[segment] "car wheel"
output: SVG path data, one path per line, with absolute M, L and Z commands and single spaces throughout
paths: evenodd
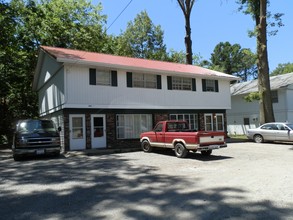
M 262 136 L 263 135 L 256 134 L 258 135 L 254 135 L 254 138 L 253 138 L 256 143 L 260 143 L 264 142 L 264 140 Z
M 174 150 L 175 150 L 175 154 L 178 158 L 182 158 L 186 157 L 186 156 L 188 152 L 184 145 L 181 143 L 176 143 Z
M 149 142 L 150 141 L 145 140 L 143 141 L 142 142 L 141 146 L 143 151 L 146 152 L 151 152 L 152 151 L 152 147 Z
M 201 151 L 201 154 L 204 156 L 210 156 L 212 152 L 212 150 L 207 150 L 205 151 Z

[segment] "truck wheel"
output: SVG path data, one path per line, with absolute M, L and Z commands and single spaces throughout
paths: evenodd
M 143 141 L 142 142 L 141 146 L 143 151 L 146 152 L 151 152 L 152 151 L 152 147 L 149 142 L 150 141 L 145 140 Z
M 181 143 L 176 143 L 175 148 L 174 146 L 175 154 L 178 158 L 185 158 L 188 152 L 184 145 Z
M 253 138 L 256 143 L 260 143 L 264 142 L 264 140 L 262 136 L 258 134 L 256 134 L 256 136 L 255 134 Z
M 212 152 L 212 150 L 207 150 L 205 151 L 201 151 L 201 154 L 204 156 L 210 156 Z

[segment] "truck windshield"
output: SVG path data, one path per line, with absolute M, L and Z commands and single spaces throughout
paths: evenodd
M 18 131 L 21 133 L 35 133 L 52 132 L 56 132 L 56 129 L 52 121 L 38 120 L 33 120 L 29 121 L 24 121 L 20 123 L 18 127 Z

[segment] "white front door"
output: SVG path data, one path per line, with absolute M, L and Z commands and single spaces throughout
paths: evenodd
M 106 128 L 105 119 L 105 115 L 101 114 L 94 114 L 96 115 L 91 115 L 91 138 L 92 148 L 105 148 L 106 146 Z
M 70 137 L 70 150 L 84 150 L 86 147 L 86 142 L 85 123 L 85 115 L 81 114 L 71 114 L 69 116 Z

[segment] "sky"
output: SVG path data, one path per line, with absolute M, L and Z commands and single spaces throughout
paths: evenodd
M 243 48 L 250 48 L 252 52 L 256 52 L 256 38 L 248 38 L 248 31 L 254 29 L 254 22 L 250 15 L 245 15 L 237 10 L 239 6 L 235 0 L 196 0 L 192 10 L 191 19 L 191 32 L 193 54 L 199 55 L 204 59 L 210 60 L 211 55 L 215 47 L 218 43 L 227 41 L 231 44 L 239 44 Z M 148 14 L 154 25 L 160 25 L 164 33 L 164 42 L 167 46 L 167 50 L 173 49 L 176 51 L 185 51 L 184 37 L 185 35 L 185 22 L 183 13 L 176 0 L 94 0 L 93 4 L 101 3 L 103 7 L 102 14 L 107 15 L 107 33 L 112 34 L 117 36 L 124 32 L 129 21 L 133 21 L 138 14 L 145 10 Z M 274 13 L 284 13 L 282 20 L 285 26 L 278 28 L 278 32 L 276 36 L 268 36 L 268 51 L 270 72 L 274 70 L 278 65 L 289 62 L 293 63 L 293 0 L 272 0 L 268 10 Z M 117 19 L 117 17 L 123 10 L 123 12 Z

